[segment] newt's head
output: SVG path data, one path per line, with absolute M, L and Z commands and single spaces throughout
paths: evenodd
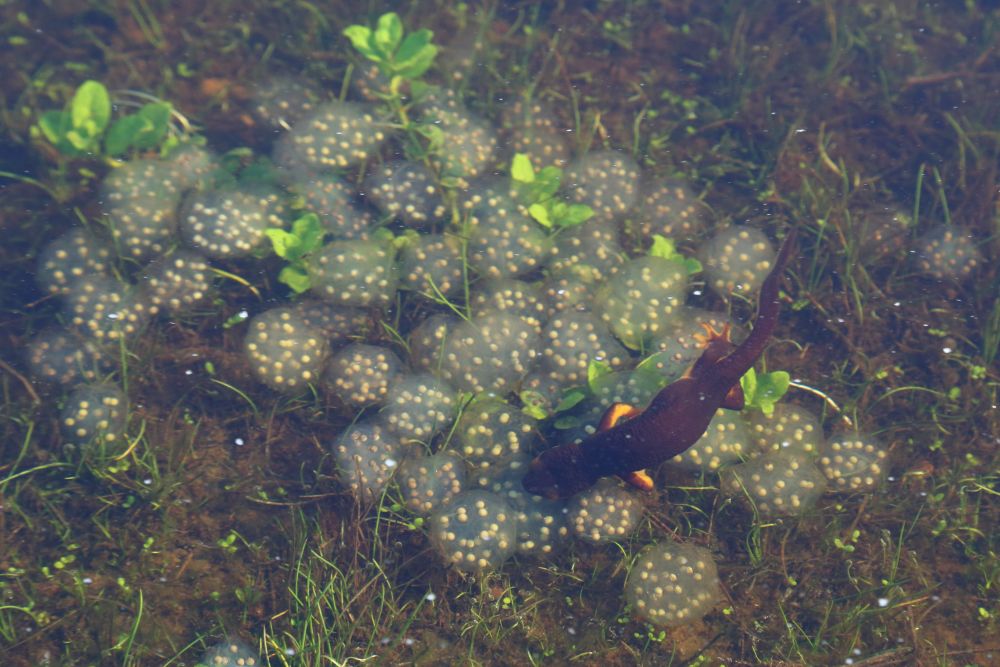
M 737 347 L 730 339 L 731 328 L 729 322 L 724 325 L 722 332 L 718 332 L 709 323 L 701 323 L 706 332 L 705 336 L 697 335 L 697 339 L 702 344 L 704 351 L 687 373 L 688 377 L 696 378 L 704 382 L 711 382 L 714 378 L 713 370 L 718 363 L 733 352 Z M 742 410 L 745 404 L 741 383 L 737 382 L 728 388 L 721 407 L 734 410 Z
M 576 464 L 577 448 L 572 446 L 562 446 L 547 450 L 533 460 L 522 482 L 524 489 L 530 493 L 552 500 L 570 497 L 585 490 L 594 484 L 596 480 L 586 473 Z
M 721 332 L 715 330 L 711 324 L 702 321 L 701 325 L 705 330 L 705 335 L 695 334 L 695 338 L 701 345 L 704 351 L 697 361 L 693 370 L 697 370 L 699 366 L 705 367 L 713 365 L 736 349 L 736 345 L 731 340 L 731 325 L 726 321 Z

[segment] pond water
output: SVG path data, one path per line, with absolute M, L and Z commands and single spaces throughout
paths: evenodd
M 570 3 L 206 3 L 123 0 L 106 3 L 0 3 L 3 80 L 0 378 L 0 654 L 4 665 L 507 665 L 830 664 L 985 665 L 1000 662 L 997 523 L 1000 351 L 997 29 L 1000 13 L 993 3 L 692 3 L 671 0 Z

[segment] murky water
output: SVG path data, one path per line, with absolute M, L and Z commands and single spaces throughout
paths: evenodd
M 3 437 L 0 441 L 0 652 L 10 665 L 379 664 L 991 664 L 997 660 L 997 395 L 998 379 L 996 54 L 990 49 L 1000 17 L 992 6 L 596 2 L 576 5 L 414 3 L 410 6 L 254 3 L 236 6 L 125 0 L 107 5 L 9 3 L 3 6 L 5 129 L 0 159 L 3 182 Z M 739 355 L 755 368 L 734 387 L 722 369 Z M 777 247 L 795 230 L 788 266 L 774 266 Z

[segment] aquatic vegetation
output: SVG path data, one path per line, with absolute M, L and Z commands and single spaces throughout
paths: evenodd
M 405 18 L 436 30 L 441 56 L 429 30 L 406 31 L 395 14 L 343 32 L 345 15 L 319 3 L 278 3 L 229 18 L 205 6 L 178 17 L 138 0 L 121 12 L 24 11 L 4 30 L 13 55 L 3 84 L 11 172 L 2 172 L 8 262 L 2 379 L 0 645 L 18 646 L 15 663 L 190 663 L 229 631 L 260 642 L 257 664 L 437 663 L 542 664 L 575 661 L 804 664 L 882 658 L 920 663 L 985 656 L 996 623 L 993 509 L 993 405 L 995 154 L 990 150 L 991 50 L 970 22 L 992 25 L 981 2 L 949 14 L 924 4 L 889 12 L 810 6 L 789 14 L 761 5 L 733 15 L 677 2 L 507 7 L 418 3 Z M 620 535 L 610 511 L 600 528 L 571 528 L 569 501 L 532 496 L 522 485 L 532 454 L 586 436 L 615 400 L 642 405 L 704 352 L 706 322 L 740 340 L 755 297 L 716 293 L 685 256 L 732 219 L 771 236 L 790 220 L 803 241 L 783 284 L 781 321 L 745 390 L 748 439 L 735 463 L 720 465 L 732 432 L 703 437 L 702 468 L 646 467 L 659 488 L 630 494 L 636 527 Z M 196 120 L 205 136 L 168 152 L 176 137 L 117 162 L 98 150 L 69 158 L 29 126 L 41 110 L 60 106 L 87 76 L 162 91 Z M 237 191 L 262 215 L 264 236 L 248 253 L 207 255 L 183 229 L 185 205 Z M 80 382 L 128 388 L 127 433 L 90 458 L 60 420 L 64 406 L 83 437 L 91 431 L 70 398 Z M 634 591 L 641 548 L 667 536 L 712 548 L 726 579 L 701 593 L 660 559 L 652 568 L 659 582 Z M 598 299 L 644 253 L 685 267 L 666 316 L 656 273 Z M 429 519 L 471 490 L 489 493 L 484 521 L 439 541 Z M 958 264 L 975 257 L 975 267 L 950 277 L 927 266 L 947 246 L 923 247 L 921 235 L 942 220 L 967 239 Z M 823 430 L 860 417 L 893 447 L 879 452 L 824 444 Z M 385 252 L 352 276 L 354 257 L 317 259 L 345 239 Z M 292 317 L 256 341 L 256 315 L 277 306 Z M 776 402 L 777 368 L 789 370 L 795 407 Z M 777 36 L 804 59 L 772 57 L 761 36 Z M 821 15 L 830 37 L 802 27 Z M 823 485 L 841 494 L 814 500 Z M 331 278 L 333 295 L 312 283 Z
M 140 104 L 134 113 L 121 114 L 112 121 L 112 114 L 116 106 L 133 106 L 121 104 L 122 100 L 113 100 L 104 84 L 94 80 L 87 80 L 78 87 L 64 110 L 53 110 L 42 113 L 32 130 L 38 136 L 43 137 L 63 155 L 68 157 L 105 155 L 114 157 L 133 150 L 147 150 L 160 146 L 167 136 L 174 110 L 168 102 L 152 98 L 144 104 Z M 135 95 L 141 99 L 148 96 Z
M 711 553 L 707 549 L 694 545 L 666 541 L 647 546 L 640 553 L 629 573 L 625 587 L 626 595 L 633 610 L 638 616 L 653 624 L 670 627 L 692 623 L 704 617 L 722 598 L 720 583 L 715 563 Z

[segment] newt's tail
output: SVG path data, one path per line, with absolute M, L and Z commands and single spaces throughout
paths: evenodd
M 740 345 L 716 365 L 716 375 L 721 379 L 736 383 L 756 361 L 774 330 L 777 323 L 780 307 L 779 288 L 782 275 L 793 253 L 797 237 L 797 230 L 792 228 L 788 233 L 778 252 L 774 266 L 762 285 L 759 296 L 757 316 L 751 333 Z

